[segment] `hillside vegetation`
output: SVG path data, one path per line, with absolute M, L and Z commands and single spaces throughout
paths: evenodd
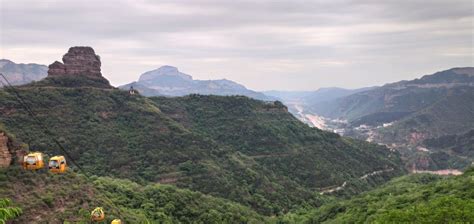
M 474 160 L 474 129 L 466 133 L 458 135 L 448 135 L 437 138 L 428 139 L 423 142 L 423 145 L 430 150 L 430 154 L 431 164 L 433 169 L 446 168 L 444 167 L 452 168 L 461 169 L 470 165 Z
M 186 97 L 176 98 L 152 98 L 160 107 L 163 112 L 190 129 L 249 156 L 268 169 L 273 171 L 279 176 L 288 176 L 300 184 L 313 189 L 317 189 L 336 184 L 341 184 L 346 180 L 357 178 L 373 171 L 394 168 L 390 176 L 396 175 L 400 173 L 398 169 L 400 162 L 396 154 L 391 152 L 384 147 L 376 145 L 341 137 L 335 134 L 307 126 L 288 113 L 286 107 L 278 102 L 263 102 L 242 97 L 226 97 L 191 95 Z M 350 169 L 349 167 L 357 167 L 357 169 Z
M 469 131 L 474 128 L 474 87 L 459 87 L 447 90 L 446 95 L 436 99 L 437 101 L 431 105 L 421 110 L 411 114 L 400 120 L 393 125 L 382 130 L 380 135 L 381 141 L 390 142 L 404 142 L 412 140 L 407 137 L 412 133 L 422 133 L 424 139 L 441 137 L 445 135 L 462 134 Z
M 6 223 L 6 221 L 13 219 L 19 216 L 22 212 L 22 211 L 20 208 L 11 206 L 11 200 L 9 199 L 0 199 L 0 223 Z
M 173 186 L 156 184 L 141 185 L 128 180 L 116 179 L 105 177 L 93 177 L 89 178 L 72 172 L 60 175 L 54 175 L 42 171 L 38 172 L 24 171 L 15 166 L 7 170 L 0 170 L 0 197 L 12 198 L 16 206 L 23 208 L 6 207 L 11 210 L 7 219 L 16 218 L 13 223 L 85 223 L 89 221 L 91 211 L 96 207 L 103 207 L 106 214 L 107 223 L 116 218 L 120 218 L 125 223 L 262 223 L 269 222 L 270 218 L 265 218 L 249 208 L 227 200 L 210 196 L 184 189 L 179 189 Z M 1 206 L 6 204 L 0 202 L 0 221 L 1 219 Z
M 451 177 L 444 177 L 425 174 L 407 175 L 393 180 L 376 189 L 355 197 L 353 199 L 329 203 L 317 209 L 301 210 L 297 212 L 287 214 L 279 223 L 470 223 L 474 222 L 474 169 L 470 168 L 466 173 L 461 176 Z
M 278 103 L 269 104 L 244 97 L 195 96 L 169 99 L 132 96 L 125 91 L 109 88 L 98 88 L 104 83 L 88 86 L 89 80 L 79 79 L 76 83 L 73 77 L 62 79 L 58 77 L 18 88 L 19 93 L 31 107 L 39 119 L 53 134 L 69 152 L 74 160 L 90 174 L 130 179 L 142 184 L 154 182 L 172 184 L 182 188 L 187 188 L 214 196 L 226 198 L 253 208 L 263 214 L 277 214 L 302 205 L 319 206 L 324 201 L 318 192 L 321 188 L 340 185 L 347 180 L 356 179 L 370 172 L 392 168 L 384 177 L 371 185 L 375 185 L 401 173 L 398 155 L 389 151 L 384 147 L 344 138 L 306 126 L 293 117 Z M 42 151 L 50 155 L 61 153 L 51 139 L 24 110 L 10 90 L 0 90 L 0 122 L 21 141 L 27 143 L 32 151 Z M 180 115 L 189 122 L 178 119 Z

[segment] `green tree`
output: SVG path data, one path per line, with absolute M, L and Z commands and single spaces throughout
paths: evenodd
M 6 222 L 7 221 L 15 218 L 21 215 L 22 211 L 20 208 L 16 207 L 10 207 L 11 201 L 10 199 L 0 199 L 0 224 L 5 224 Z

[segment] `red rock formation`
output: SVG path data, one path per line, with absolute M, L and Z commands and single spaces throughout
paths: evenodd
M 102 78 L 101 69 L 101 64 L 100 57 L 94 53 L 93 48 L 89 47 L 71 47 L 68 52 L 64 55 L 62 59 L 63 63 L 57 61 L 50 65 L 49 64 L 48 76 L 81 75 L 85 76 Z
M 415 132 L 417 131 L 410 133 L 410 135 L 406 137 L 408 137 L 408 142 L 413 145 L 417 145 L 422 142 L 422 141 L 426 139 L 426 134 L 419 132 Z
M 0 132 L 0 167 L 7 167 L 11 164 L 12 158 L 12 156 L 8 148 L 8 138 L 5 134 L 4 132 Z
M 66 74 L 65 66 L 61 62 L 55 61 L 54 63 L 48 66 L 48 76 L 61 76 Z

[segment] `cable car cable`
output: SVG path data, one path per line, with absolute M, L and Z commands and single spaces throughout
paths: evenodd
M 78 168 L 80 172 L 84 174 L 87 179 L 89 179 L 89 175 L 83 170 L 81 166 L 76 163 L 72 158 L 72 157 L 67 151 L 60 143 L 55 137 L 53 132 L 49 131 L 49 130 L 36 116 L 29 106 L 21 96 L 14 86 L 12 85 L 3 73 L 0 73 L 0 74 L 7 83 L 9 88 L 14 92 L 15 97 L 17 100 L 24 108 L 28 113 L 36 122 L 38 126 L 42 129 L 45 134 L 50 136 L 50 137 L 53 141 L 65 154 L 68 157 L 72 164 L 73 164 Z M 6 85 L 2 82 L 0 81 L 5 87 Z M 122 213 L 117 210 L 115 210 L 119 213 Z
M 0 90 L 2 86 L 5 88 L 6 91 L 7 87 L 6 89 L 7 85 L 8 84 L 4 83 L 0 78 L 0 82 L 1 86 L 0 84 Z M 33 139 L 27 131 L 24 132 L 26 136 L 29 140 Z M 29 142 L 28 143 L 29 145 Z M 15 156 L 16 158 L 16 155 Z
M 16 89 L 11 84 L 4 74 L 0 73 L 0 74 L 7 83 L 9 87 L 14 93 L 15 96 L 20 103 L 28 113 L 37 123 L 46 135 L 49 135 L 52 140 L 69 159 L 83 174 L 87 176 L 87 175 L 80 165 L 79 165 L 74 161 L 72 157 L 67 151 L 60 143 L 55 137 L 53 133 L 45 126 L 43 124 L 36 116 L 35 114 L 27 104 Z

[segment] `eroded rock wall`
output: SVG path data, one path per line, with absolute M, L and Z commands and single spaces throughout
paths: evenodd
M 10 166 L 12 160 L 12 156 L 8 147 L 8 138 L 4 132 L 0 132 L 0 168 L 4 168 Z
M 101 65 L 100 56 L 96 55 L 94 49 L 89 47 L 78 46 L 80 47 L 71 47 L 68 52 L 64 55 L 62 59 L 63 63 L 56 61 L 53 64 L 49 65 L 48 76 L 62 76 L 66 75 L 70 76 L 79 75 L 94 77 L 102 77 L 101 70 Z

